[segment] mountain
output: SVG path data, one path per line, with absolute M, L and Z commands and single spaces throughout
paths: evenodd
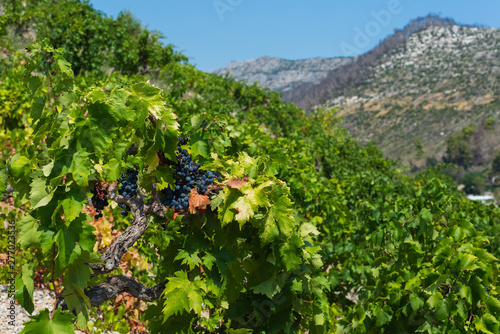
M 381 44 L 382 52 L 373 51 L 366 56 L 331 72 L 328 77 L 316 84 L 303 85 L 284 94 L 284 99 L 298 103 L 305 109 L 311 110 L 321 107 L 337 107 L 346 127 L 354 138 L 362 142 L 372 141 L 382 149 L 388 157 L 401 160 L 416 166 L 422 166 L 430 159 L 440 160 L 446 154 L 447 144 L 452 136 L 456 136 L 465 128 L 476 125 L 467 141 L 474 159 L 471 164 L 480 166 L 489 164 L 494 153 L 500 149 L 500 30 L 450 24 L 432 24 L 417 32 L 413 32 L 399 42 L 394 42 L 394 35 Z
M 466 167 L 472 169 L 489 165 L 495 152 L 500 151 L 500 30 L 461 25 L 452 20 L 430 15 L 412 21 L 405 27 L 382 41 L 376 48 L 333 69 L 321 80 L 301 84 L 292 89 L 283 90 L 283 100 L 296 104 L 308 112 L 321 108 L 338 108 L 338 113 L 343 116 L 343 127 L 347 128 L 353 137 L 363 143 L 373 142 L 390 158 L 400 160 L 414 167 L 422 167 L 429 163 L 442 160 L 455 161 L 449 157 L 453 138 L 468 133 L 464 138 L 466 154 L 470 155 L 472 160 Z M 247 72 L 240 66 L 237 78 L 252 78 L 257 69 Z
M 238 80 L 246 79 L 250 83 L 258 82 L 259 85 L 280 92 L 285 92 L 291 90 L 304 83 L 317 82 L 327 77 L 328 73 L 332 70 L 348 63 L 353 59 L 347 57 L 343 58 L 313 58 L 302 60 L 289 60 L 272 57 L 260 57 L 260 58 L 243 61 L 233 61 L 226 67 L 213 70 L 209 73 L 220 75 L 228 74 Z

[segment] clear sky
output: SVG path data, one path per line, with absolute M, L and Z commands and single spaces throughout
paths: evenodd
M 134 16 L 151 30 L 155 29 L 163 33 L 167 39 L 163 42 L 175 44 L 177 50 L 182 51 L 198 69 L 205 71 L 225 66 L 232 60 L 244 60 L 266 56 L 278 57 L 288 59 L 302 59 L 314 57 L 328 57 L 351 56 L 367 52 L 397 28 L 403 28 L 411 19 L 431 13 L 455 19 L 458 23 L 483 25 L 487 27 L 500 28 L 500 0 L 346 0 L 340 1 L 326 0 L 129 0 L 89 0 L 94 8 L 100 10 L 109 16 L 116 17 L 121 10 L 129 10 Z

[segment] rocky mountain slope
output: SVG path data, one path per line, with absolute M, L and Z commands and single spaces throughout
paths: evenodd
M 288 60 L 271 57 L 260 57 L 260 58 L 243 61 L 233 61 L 226 67 L 212 70 L 211 73 L 220 75 L 224 75 L 227 73 L 238 80 L 247 79 L 249 83 L 258 82 L 260 86 L 268 88 L 280 92 L 285 92 L 291 90 L 304 83 L 318 82 L 326 77 L 330 71 L 351 61 L 351 58 L 314 58 L 302 60 Z
M 388 37 L 370 52 L 355 58 L 314 59 L 293 61 L 267 57 L 241 62 L 233 62 L 227 68 L 213 71 L 218 74 L 228 72 L 237 79 L 248 79 L 250 83 L 258 80 L 264 86 L 282 92 L 284 101 L 295 103 L 309 112 L 319 107 L 336 108 L 343 117 L 344 125 L 355 139 L 365 143 L 372 141 L 378 145 L 389 158 L 400 160 L 412 166 L 422 167 L 429 161 L 441 161 L 446 152 L 447 139 L 473 124 L 477 125 L 469 140 L 475 158 L 471 169 L 489 165 L 494 153 L 500 150 L 500 29 L 483 28 L 461 25 L 452 20 L 430 15 L 411 21 L 407 26 Z
M 374 141 L 390 158 L 399 159 L 418 166 L 422 166 L 429 156 L 439 160 L 445 152 L 447 137 L 459 132 L 471 124 L 478 125 L 475 136 L 476 148 L 482 151 L 482 158 L 476 163 L 483 164 L 491 160 L 492 154 L 500 149 L 500 29 L 454 26 L 433 26 L 410 36 L 393 52 L 385 54 L 376 65 L 364 69 L 363 81 L 354 85 L 346 84 L 340 94 L 335 95 L 311 107 L 338 107 L 340 115 L 344 115 L 344 124 L 355 138 L 363 142 Z

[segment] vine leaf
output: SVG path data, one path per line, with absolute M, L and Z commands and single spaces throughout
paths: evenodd
M 271 300 L 276 294 L 280 292 L 283 287 L 285 286 L 285 282 L 288 276 L 282 274 L 276 277 L 273 277 L 255 286 L 250 288 L 255 293 L 266 295 Z
M 67 311 L 62 311 L 59 309 L 55 309 L 54 315 L 52 319 L 50 319 L 50 313 L 48 309 L 44 309 L 46 310 L 41 311 L 38 315 L 32 316 L 30 321 L 25 323 L 25 327 L 19 334 L 74 334 L 75 328 L 72 323 L 74 320 L 76 318 Z
M 486 304 L 491 313 L 496 315 L 496 316 L 500 318 L 500 301 L 492 297 L 488 297 Z
M 229 187 L 235 189 L 239 189 L 246 185 L 248 182 L 248 177 L 242 179 L 238 178 L 236 178 L 223 182 Z
M 200 314 L 202 309 L 203 297 L 205 293 L 203 290 L 204 283 L 200 280 L 190 281 L 187 276 L 186 272 L 179 271 L 175 273 L 176 277 L 171 277 L 166 285 L 163 293 L 165 298 L 167 298 L 164 304 L 163 313 L 165 321 L 173 315 L 184 311 L 188 312 L 192 309 L 198 314 Z
M 385 309 L 387 308 L 383 308 L 383 310 L 382 308 L 377 316 L 376 323 L 378 327 L 380 327 L 390 322 L 392 318 L 392 315 L 388 314 Z
M 191 152 L 193 157 L 196 156 L 200 155 L 206 158 L 208 157 L 208 145 L 206 142 L 202 141 L 197 141 L 191 145 Z
M 70 310 L 74 309 L 77 316 L 77 326 L 81 328 L 85 328 L 87 324 L 89 317 L 89 311 L 88 311 L 91 306 L 87 296 L 86 296 L 81 288 L 74 284 L 66 284 L 70 286 L 68 289 L 67 286 L 63 292 L 63 294 L 67 296 L 65 298 L 65 302 Z
M 22 266 L 21 274 L 20 272 L 16 277 L 15 282 L 16 293 L 15 294 L 15 298 L 23 308 L 24 308 L 31 314 L 34 310 L 33 298 L 34 284 L 34 263 L 27 263 Z
M 24 156 L 19 156 L 17 155 L 13 157 L 12 161 L 13 161 L 9 169 L 10 174 L 15 177 L 20 177 L 25 171 L 26 167 L 28 167 L 31 162 L 31 160 Z
M 497 333 L 499 332 L 500 326 L 499 322 L 495 317 L 490 314 L 485 314 L 480 321 L 476 323 L 476 329 L 477 329 L 484 333 L 491 334 Z
M 31 215 L 27 215 L 27 216 L 18 221 L 17 226 L 19 230 L 19 239 L 20 245 L 22 249 L 28 249 L 28 247 L 33 246 L 40 244 L 41 232 L 38 231 L 38 225 L 36 220 Z
M 85 199 L 85 195 L 83 192 L 73 189 L 65 195 L 68 196 L 62 201 L 63 211 L 64 209 L 65 221 L 66 225 L 68 225 L 80 215 L 82 211 L 83 207 L 83 203 Z
M 199 194 L 196 189 L 191 189 L 191 194 L 189 200 L 189 210 L 191 214 L 194 214 L 205 211 L 208 205 L 210 205 L 210 200 L 208 196 Z
M 424 304 L 424 301 L 415 294 L 411 294 L 410 296 L 410 300 L 411 308 L 415 311 L 419 310 Z

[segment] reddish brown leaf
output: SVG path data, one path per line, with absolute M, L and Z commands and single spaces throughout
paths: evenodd
M 189 211 L 191 214 L 195 214 L 199 212 L 203 212 L 207 209 L 206 208 L 210 203 L 210 199 L 205 195 L 201 195 L 196 191 L 198 190 L 192 188 L 191 193 L 189 200 Z
M 224 183 L 231 188 L 238 189 L 239 189 L 244 186 L 248 183 L 248 176 L 245 176 L 243 179 L 237 178 L 225 181 Z

